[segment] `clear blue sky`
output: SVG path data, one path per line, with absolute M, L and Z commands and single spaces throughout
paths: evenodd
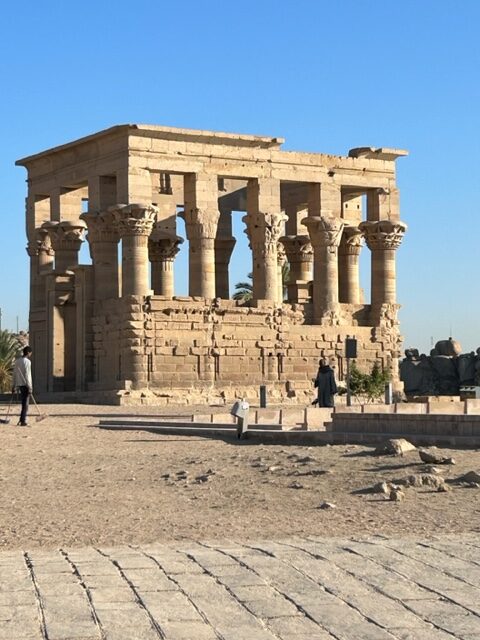
M 352 147 L 368 145 L 407 148 L 411 156 L 397 161 L 402 217 L 410 229 L 398 254 L 398 299 L 402 303 L 401 322 L 406 344 L 430 349 L 430 340 L 448 337 L 450 329 L 467 351 L 480 345 L 479 316 L 480 95 L 479 46 L 480 3 L 474 0 L 401 0 L 329 0 L 253 0 L 230 2 L 207 0 L 112 2 L 103 1 L 63 2 L 25 0 L 21 3 L 3 2 L 0 23 L 0 77 L 3 97 L 0 102 L 0 179 L 2 198 L 2 273 L 0 295 L 4 327 L 15 328 L 17 314 L 22 328 L 27 323 L 28 269 L 24 230 L 25 171 L 13 166 L 16 159 L 119 123 L 134 122 L 281 136 L 287 138 L 284 148 L 344 154 Z M 240 248 L 234 254 L 232 281 L 243 280 L 247 270 Z

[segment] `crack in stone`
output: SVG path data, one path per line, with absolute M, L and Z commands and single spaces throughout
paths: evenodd
M 427 587 L 413 581 L 408 576 L 403 574 L 375 559 L 364 555 L 354 549 L 342 546 L 341 551 L 347 551 L 364 559 L 369 560 L 379 566 L 383 569 L 401 577 L 420 588 L 435 595 L 444 598 L 443 594 L 437 592 Z M 384 595 L 393 601 L 401 604 L 406 609 L 421 620 L 426 624 L 430 625 L 434 628 L 441 631 L 455 639 L 457 638 L 446 629 L 439 626 L 430 620 L 422 617 L 401 600 L 392 597 L 386 593 L 380 591 Z M 303 550 L 309 555 L 315 558 L 319 558 L 327 560 L 347 573 L 350 574 L 349 572 L 325 557 Z M 364 582 L 377 591 L 377 587 L 369 582 L 368 579 L 352 574 L 355 578 Z M 368 540 L 361 540 L 359 541 L 370 544 Z M 288 546 L 292 546 L 286 543 L 279 543 Z M 306 540 L 312 542 L 319 542 L 314 540 Z M 291 548 L 299 548 L 294 546 Z
M 234 556 L 218 547 L 210 546 L 202 543 L 198 543 L 208 549 L 213 549 L 234 560 L 241 566 L 259 577 L 266 582 L 271 589 L 283 597 L 297 608 L 297 609 L 303 616 L 311 621 L 321 629 L 332 635 L 335 640 L 342 640 L 336 636 L 333 636 L 330 631 L 323 627 L 309 615 L 307 611 L 304 609 L 289 596 L 278 589 L 267 579 L 262 576 L 256 571 L 243 562 L 239 558 Z M 239 546 L 246 548 L 250 548 L 261 552 L 265 555 L 274 558 L 276 557 L 264 550 L 243 544 Z M 220 583 L 237 601 L 253 615 L 256 615 L 247 607 L 249 606 L 237 600 L 235 596 L 228 587 Z M 278 638 L 280 637 L 268 627 L 268 623 L 266 623 L 266 628 Z
M 162 640 L 166 640 L 166 636 L 160 626 L 153 617 L 146 606 L 136 588 L 133 584 L 128 578 L 118 562 L 96 547 L 95 549 L 98 553 L 109 560 L 116 568 L 119 572 L 121 576 L 125 581 L 128 585 L 134 594 L 136 601 L 139 606 L 146 614 L 153 628 L 157 633 Z
M 40 615 L 40 626 L 42 635 L 45 640 L 49 640 L 47 632 L 46 624 L 45 615 L 42 598 L 40 594 L 39 588 L 36 579 L 33 568 L 33 564 L 27 552 L 23 552 L 23 557 L 29 572 L 30 577 L 32 581 L 35 593 L 36 599 L 36 603 L 38 607 Z
M 61 549 L 60 548 L 60 552 L 68 563 L 72 569 L 73 573 L 77 578 L 81 587 L 84 591 L 89 604 L 90 611 L 93 619 L 98 628 L 100 634 L 101 640 L 106 640 L 107 636 L 105 631 L 104 631 L 95 609 L 90 591 L 83 579 L 76 565 L 70 558 L 65 550 Z
M 224 637 L 212 626 L 207 617 L 203 612 L 196 604 L 191 597 L 187 594 L 179 583 L 175 580 L 173 576 L 168 574 L 163 568 L 157 559 L 149 554 L 145 551 L 141 549 L 138 550 L 146 557 L 152 560 L 155 564 L 163 573 L 167 578 L 177 586 L 179 590 L 189 601 L 205 623 L 209 625 L 212 630 L 219 640 L 224 640 Z

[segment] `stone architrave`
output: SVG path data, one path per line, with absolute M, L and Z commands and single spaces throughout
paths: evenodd
M 308 300 L 308 283 L 312 281 L 313 277 L 312 269 L 313 265 L 313 250 L 309 235 L 290 235 L 288 236 L 283 236 L 280 240 L 285 248 L 286 255 L 289 263 L 288 301 L 296 303 Z
M 78 255 L 81 245 L 84 240 L 84 235 L 86 228 L 86 224 L 80 220 L 78 222 L 66 221 L 55 222 L 51 221 L 44 223 L 41 228 L 47 231 L 51 241 L 51 245 L 55 253 L 55 271 L 62 274 L 78 265 Z
M 97 213 L 93 212 L 84 213 L 80 217 L 87 224 L 88 230 L 87 238 L 94 269 L 94 295 L 96 300 L 105 300 L 113 298 L 118 298 L 119 294 L 118 244 L 120 237 L 119 231 L 116 224 L 114 215 L 112 211 L 105 211 Z
M 314 316 L 314 322 L 320 324 L 325 317 L 329 316 L 333 317 L 339 312 L 338 261 L 338 248 L 344 226 L 343 219 L 331 216 L 309 216 L 303 220 L 303 224 L 307 227 L 311 240 L 314 252 L 313 306 Z
M 361 303 L 360 294 L 359 269 L 359 259 L 363 238 L 362 233 L 358 227 L 348 225 L 344 227 L 339 248 L 339 299 L 341 303 L 345 303 L 357 305 Z
M 214 243 L 215 251 L 215 269 L 216 291 L 216 297 L 224 299 L 228 299 L 230 297 L 229 286 L 229 265 L 231 256 L 236 243 L 234 236 L 217 236 Z
M 396 305 L 396 271 L 395 252 L 400 245 L 407 227 L 402 221 L 381 220 L 376 222 L 368 221 L 362 222 L 359 226 L 360 231 L 364 234 L 368 248 L 371 250 L 371 302 L 372 310 L 379 310 L 383 304 Z
M 180 245 L 184 242 L 183 238 L 176 235 L 165 232 L 159 229 L 154 229 L 148 241 L 148 251 L 149 257 L 152 267 L 152 287 L 155 295 L 158 295 L 170 297 L 174 297 L 174 274 L 173 267 L 175 258 L 180 250 Z
M 267 300 L 278 303 L 278 277 L 277 244 L 282 234 L 287 217 L 282 211 L 277 213 L 265 213 L 261 212 L 249 213 L 241 219 L 246 225 L 246 232 L 249 239 L 253 255 L 253 300 Z
M 122 297 L 130 295 L 141 296 L 149 295 L 151 291 L 149 283 L 148 239 L 155 223 L 157 211 L 153 205 L 136 203 L 127 205 L 117 205 L 108 209 L 107 212 L 112 212 L 122 241 Z

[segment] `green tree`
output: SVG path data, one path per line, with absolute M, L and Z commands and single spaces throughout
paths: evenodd
M 14 360 L 18 353 L 20 346 L 17 338 L 7 330 L 2 330 L 0 333 L 0 392 L 6 392 L 11 390 L 12 382 L 12 373 Z
M 235 285 L 235 292 L 233 295 L 233 299 L 246 302 L 251 300 L 253 296 L 253 273 L 251 272 L 246 275 L 250 282 L 240 282 Z M 290 271 L 290 267 L 288 262 L 285 262 L 282 268 L 282 273 L 283 295 L 285 300 L 287 293 L 287 285 L 289 281 Z
M 365 399 L 369 402 L 374 402 L 383 396 L 386 384 L 390 381 L 390 374 L 386 371 L 382 371 L 378 363 L 374 364 L 370 373 L 362 373 L 358 368 L 354 360 L 350 367 L 350 387 L 352 395 Z
M 283 296 L 283 300 L 287 299 L 288 287 L 287 289 L 290 277 L 290 266 L 287 260 L 282 266 L 282 276 Z
M 247 274 L 247 278 L 251 281 L 249 282 L 240 282 L 235 285 L 235 292 L 233 296 L 233 300 L 239 300 L 245 302 L 250 301 L 253 296 L 253 273 L 251 272 Z

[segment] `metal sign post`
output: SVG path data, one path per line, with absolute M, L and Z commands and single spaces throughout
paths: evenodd
M 357 358 L 357 341 L 355 337 L 346 336 L 345 345 L 345 353 L 347 365 L 346 379 L 347 387 L 347 406 L 350 407 L 351 405 L 351 399 L 350 360 L 352 358 Z

